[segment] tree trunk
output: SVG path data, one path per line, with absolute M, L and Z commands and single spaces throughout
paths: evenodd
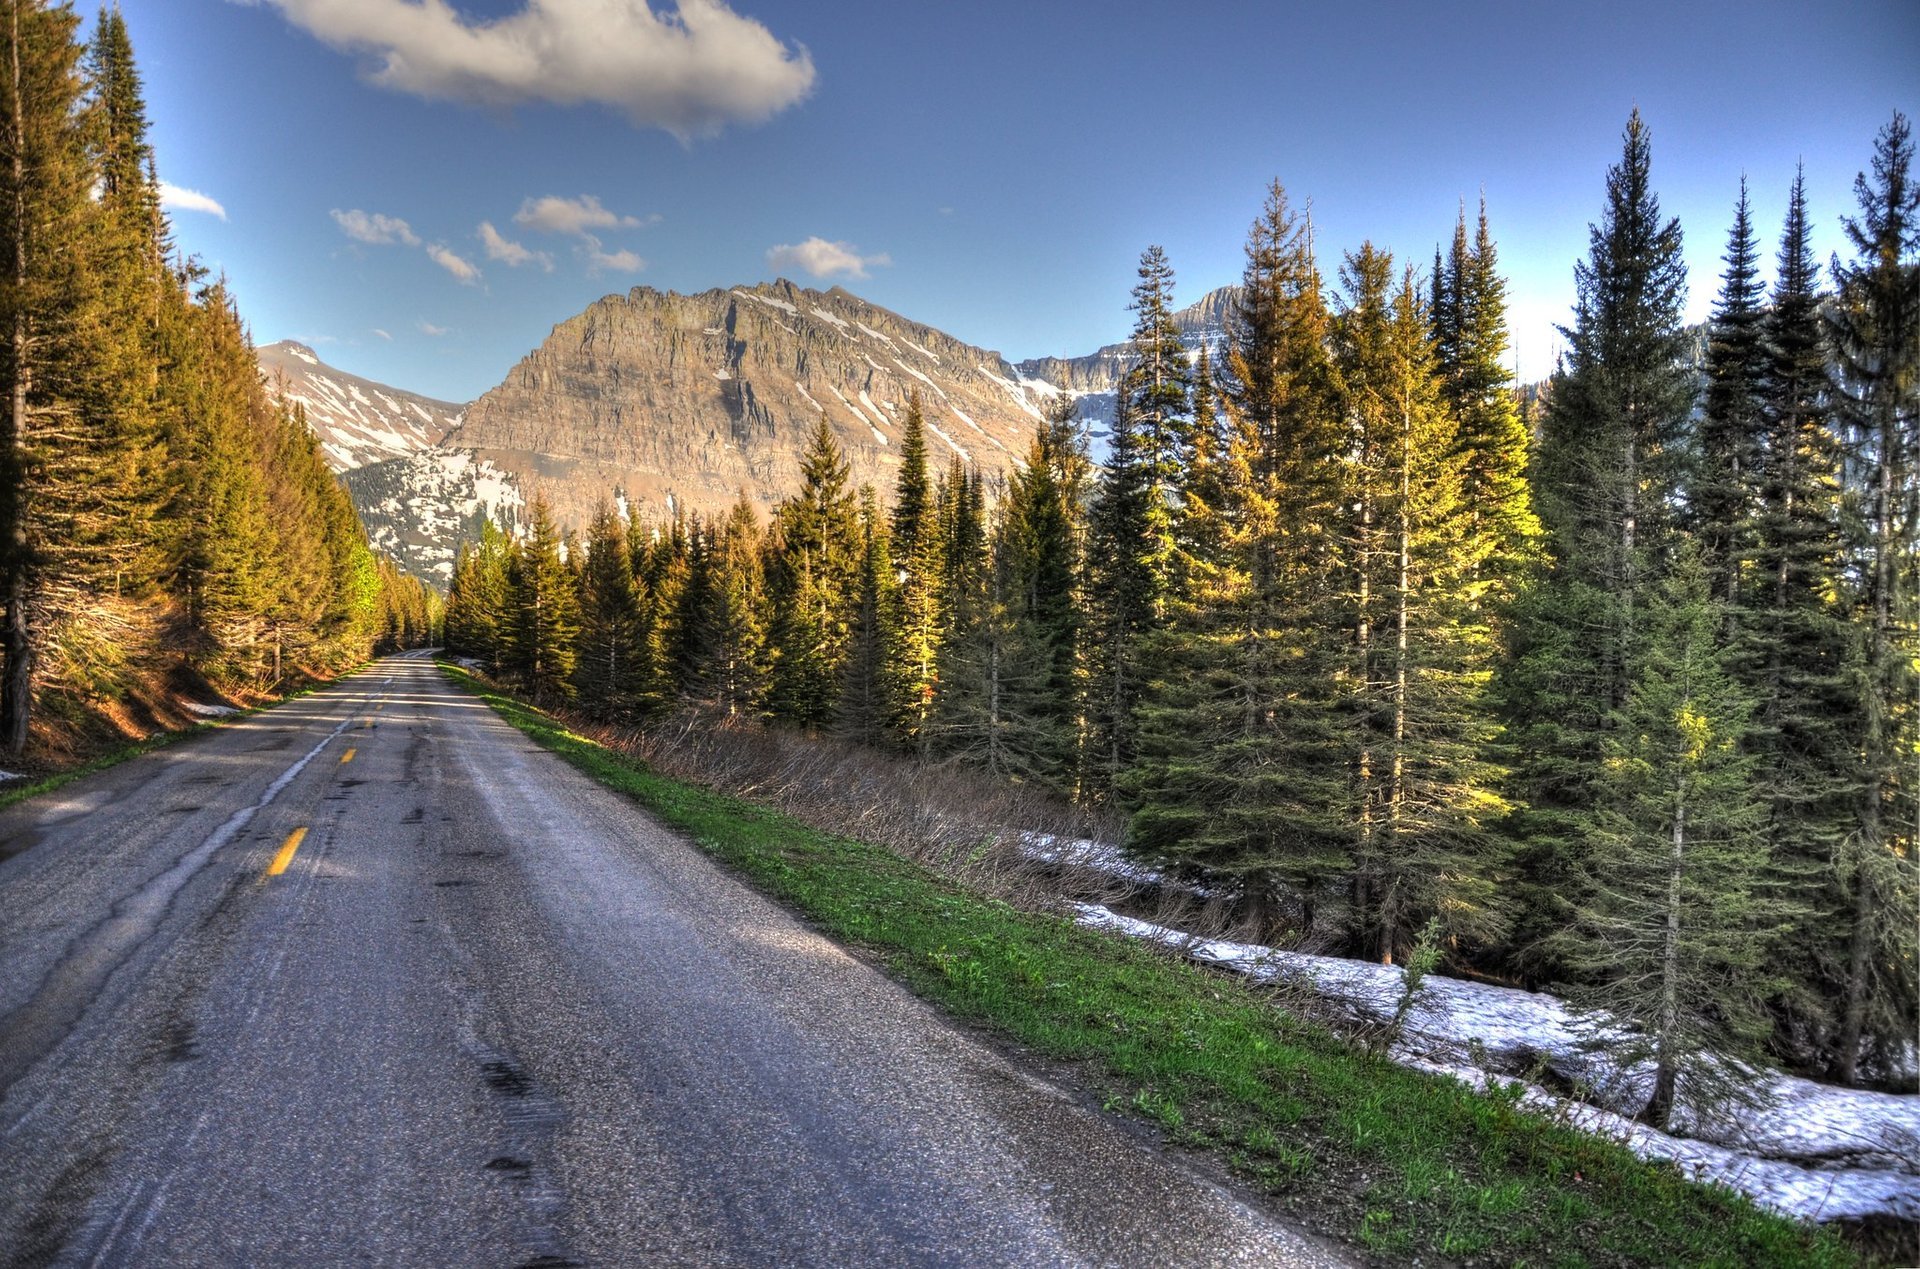
M 1681 895 L 1686 839 L 1686 802 L 1683 777 L 1682 786 L 1676 797 L 1667 886 L 1665 931 L 1661 965 L 1661 993 L 1656 1030 L 1656 1073 L 1653 1094 L 1643 1117 L 1650 1126 L 1665 1131 L 1674 1102 L 1677 1080 L 1676 1035 L 1679 1023 L 1679 943 L 1681 928 Z
M 4 649 L 4 680 L 0 684 L 0 733 L 9 752 L 19 754 L 26 746 L 30 729 L 33 656 L 29 615 L 30 585 L 24 463 L 29 388 L 28 333 L 24 299 L 27 276 L 27 231 L 23 84 L 20 57 L 18 0 L 9 6 L 9 83 L 12 126 L 10 138 L 14 251 L 10 260 L 15 306 L 9 329 L 13 376 L 6 425 L 8 504 Z

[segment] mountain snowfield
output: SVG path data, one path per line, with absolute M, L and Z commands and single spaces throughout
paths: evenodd
M 324 363 L 313 349 L 297 341 L 282 341 L 258 349 L 257 358 L 268 380 L 286 399 L 303 407 L 330 467 L 338 474 L 389 459 L 406 457 L 429 448 L 460 423 L 465 407 L 411 393 L 344 372 Z

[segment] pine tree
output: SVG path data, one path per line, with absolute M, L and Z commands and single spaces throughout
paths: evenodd
M 1603 743 L 1636 675 L 1637 617 L 1669 533 L 1679 484 L 1681 444 L 1692 396 L 1681 323 L 1686 280 L 1678 222 L 1663 218 L 1650 182 L 1649 133 L 1636 110 L 1625 129 L 1622 160 L 1609 170 L 1604 216 L 1590 231 L 1590 256 L 1575 268 L 1577 298 L 1567 360 L 1554 377 L 1534 473 L 1535 493 L 1552 561 L 1519 607 L 1510 626 L 1512 649 L 1503 686 L 1518 763 L 1513 789 L 1526 810 L 1519 815 L 1521 924 L 1515 933 L 1523 961 L 1548 978 L 1560 970 L 1556 947 L 1580 905 L 1588 814 L 1597 801 L 1592 782 L 1604 764 Z
M 1141 761 L 1123 784 L 1135 807 L 1128 840 L 1141 853 L 1202 866 L 1241 882 L 1251 918 L 1264 924 L 1286 903 L 1286 920 L 1318 942 L 1344 932 L 1343 881 L 1350 869 L 1349 771 L 1342 759 L 1337 676 L 1347 654 L 1337 606 L 1337 542 L 1346 436 L 1332 401 L 1325 307 L 1306 223 L 1294 214 L 1277 182 L 1250 234 L 1240 299 L 1230 318 L 1222 436 L 1188 487 L 1186 511 L 1194 546 L 1181 564 L 1185 590 L 1175 612 L 1179 637 L 1160 661 L 1140 730 Z
M 1708 1057 L 1752 1057 L 1766 1028 L 1760 1004 L 1769 986 L 1760 976 L 1765 931 L 1778 918 L 1758 890 L 1766 856 L 1760 826 L 1764 810 L 1744 741 L 1752 706 L 1723 661 L 1725 615 L 1713 600 L 1704 566 L 1689 542 L 1661 585 L 1642 597 L 1642 647 L 1618 727 L 1606 737 L 1590 851 L 1583 858 L 1591 895 L 1574 926 L 1575 964 L 1593 985 L 1582 994 L 1585 1004 L 1603 1009 L 1631 1033 L 1613 1037 L 1624 1064 L 1651 1058 L 1655 1082 L 1644 1119 L 1665 1130 L 1682 1074 L 1706 1099 L 1716 1099 L 1733 1069 Z
M 704 591 L 704 601 L 694 622 L 694 689 L 700 697 L 730 717 L 756 717 L 762 712 L 769 681 L 767 601 L 757 519 L 751 503 L 743 493 L 725 520 L 711 528 L 703 586 L 689 585 L 689 594 Z
M 1025 655 L 1037 665 L 1038 693 L 1027 713 L 1028 725 L 1015 741 L 1024 751 L 1018 765 L 1061 792 L 1073 793 L 1081 738 L 1081 572 L 1084 544 L 1083 505 L 1091 466 L 1076 424 L 1076 407 L 1072 398 L 1062 393 L 1049 401 L 1023 466 L 1010 479 L 1004 523 L 1009 612 Z
M 1149 605 L 1156 620 L 1162 618 L 1175 548 L 1176 517 L 1179 495 L 1192 452 L 1191 375 L 1185 346 L 1173 316 L 1174 273 L 1162 249 L 1154 245 L 1143 254 L 1131 300 L 1136 319 L 1126 354 L 1130 363 L 1119 386 L 1135 436 L 1146 492 L 1144 533 L 1151 575 Z
M 1487 758 L 1496 729 L 1487 696 L 1495 645 L 1482 601 L 1484 564 L 1499 549 L 1500 537 L 1467 501 L 1468 457 L 1457 444 L 1457 424 L 1440 401 L 1431 344 L 1431 320 L 1410 272 L 1394 287 L 1392 259 L 1369 244 L 1347 258 L 1342 274 L 1347 296 L 1333 330 L 1335 365 L 1354 458 L 1345 505 L 1351 508 L 1345 566 L 1352 644 L 1346 748 L 1354 786 L 1353 932 L 1360 951 L 1389 962 L 1407 953 L 1429 921 L 1439 920 L 1450 940 L 1492 941 L 1501 924 L 1493 895 L 1501 856 L 1489 824 L 1507 809 L 1493 788 L 1500 773 Z
M 580 626 L 574 680 L 577 697 L 587 710 L 601 717 L 621 719 L 633 713 L 648 675 L 641 624 L 642 599 L 633 574 L 625 524 L 611 506 L 602 503 L 591 522 L 580 583 Z
M 860 548 L 854 497 L 848 487 L 849 469 L 823 413 L 802 462 L 802 489 L 775 510 L 766 580 L 772 605 L 773 664 L 769 708 L 773 715 L 812 729 L 831 722 L 837 702 L 850 635 Z
M 1117 401 L 1107 460 L 1102 469 L 1090 514 L 1087 577 L 1088 742 L 1085 781 L 1090 797 L 1104 798 L 1134 761 L 1145 650 L 1159 618 L 1163 618 L 1171 581 L 1175 544 L 1170 515 L 1155 515 L 1152 462 L 1135 427 L 1132 402 L 1124 392 Z
M 1915 834 L 1917 789 L 1911 762 L 1920 730 L 1915 703 L 1920 606 L 1920 511 L 1915 461 L 1920 458 L 1920 188 L 1911 178 L 1913 148 L 1908 121 L 1898 112 L 1877 137 L 1871 177 L 1862 172 L 1855 182 L 1860 216 L 1841 221 L 1857 259 L 1832 264 L 1837 293 L 1826 328 L 1836 365 L 1833 384 L 1838 415 L 1849 442 L 1848 464 L 1856 472 L 1853 555 L 1857 624 L 1864 638 L 1856 679 L 1862 724 L 1859 741 L 1858 826 L 1838 869 L 1852 902 L 1844 918 L 1849 935 L 1835 1068 L 1844 1083 L 1857 1079 L 1865 1056 L 1912 1044 L 1919 1005 L 1913 914 L 1920 899 Z
M 1699 434 L 1698 466 L 1691 483 L 1690 500 L 1706 569 L 1712 579 L 1716 598 L 1736 622 L 1745 600 L 1744 583 L 1750 567 L 1756 482 L 1762 435 L 1760 391 L 1767 364 L 1762 336 L 1764 291 L 1758 277 L 1756 245 L 1744 177 L 1725 256 L 1726 272 L 1711 323 L 1706 370 L 1707 384 Z
M 1506 282 L 1500 275 L 1483 196 L 1471 247 L 1463 208 L 1444 273 L 1436 260 L 1436 307 L 1432 318 L 1443 401 L 1458 421 L 1458 446 L 1466 462 L 1466 500 L 1482 532 L 1492 536 L 1493 551 L 1483 572 L 1492 585 L 1491 600 L 1509 598 L 1519 582 L 1519 571 L 1534 554 L 1540 531 L 1527 478 L 1531 447 L 1531 434 L 1520 412 L 1507 362 Z
M 889 529 L 871 485 L 860 489 L 859 519 L 861 546 L 848 653 L 844 663 L 835 727 L 839 735 L 875 747 L 885 740 L 889 718 L 886 667 L 888 638 L 894 624 L 895 578 L 889 547 Z
M 1840 862 L 1858 818 L 1847 769 L 1857 705 L 1846 678 L 1853 635 L 1833 591 L 1841 570 L 1840 455 L 1829 406 L 1827 355 L 1821 329 L 1818 267 L 1812 255 L 1803 177 L 1795 176 L 1779 252 L 1778 278 L 1762 325 L 1766 360 L 1761 399 L 1764 426 L 1754 539 L 1754 569 L 1744 620 L 1745 675 L 1757 698 L 1753 744 L 1758 758 L 1756 781 L 1768 796 L 1769 883 L 1776 893 L 1803 897 L 1803 910 L 1791 935 L 1777 944 L 1771 976 L 1785 985 L 1776 1048 L 1802 1067 L 1825 1062 L 1836 1022 L 1830 1003 L 1844 995 L 1849 899 L 1838 883 Z
M 530 510 L 526 538 L 514 544 L 508 567 L 508 601 L 511 624 L 508 665 L 511 672 L 521 680 L 537 704 L 562 703 L 572 700 L 579 628 L 577 588 L 563 555 L 561 535 L 544 498 L 537 495 Z
M 75 16 L 67 7 L 49 8 L 34 0 L 8 0 L 0 10 L 0 39 L 5 45 L 0 70 L 0 408 L 5 412 L 0 498 L 0 535 L 5 539 L 0 574 L 5 589 L 4 672 L 0 676 L 0 740 L 14 754 L 26 746 L 32 706 L 36 639 L 32 615 L 41 587 L 44 554 L 49 546 L 48 520 L 60 507 L 46 488 L 44 468 L 62 444 L 58 438 L 84 398 L 88 365 L 87 326 L 94 309 L 93 281 L 87 276 L 91 172 L 86 147 L 90 118 L 83 108 Z
M 930 724 L 937 695 L 941 637 L 946 622 L 940 606 L 946 570 L 944 535 L 927 467 L 924 420 L 918 391 L 910 395 L 902 436 L 900 472 L 895 496 L 891 541 L 892 557 L 899 574 L 895 624 L 889 640 L 888 680 L 893 724 L 899 739 L 925 757 L 930 751 L 932 735 Z

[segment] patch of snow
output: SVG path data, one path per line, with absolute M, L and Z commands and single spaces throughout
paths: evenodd
M 795 306 L 785 301 L 736 288 L 730 293 L 748 299 L 769 307 L 783 311 L 790 315 L 797 316 L 799 311 Z
M 1045 418 L 1028 398 L 1027 394 L 1018 383 L 1000 376 L 982 364 L 976 368 L 984 375 L 1003 388 L 1021 409 L 1036 420 Z
M 317 367 L 321 364 L 317 357 L 298 344 L 288 344 L 284 347 L 288 355 L 307 364 Z
M 869 429 L 878 443 L 884 446 L 889 444 L 889 441 L 885 434 L 878 428 L 870 425 Z
M 1577 1105 L 1535 1090 L 1579 1126 L 1618 1137 L 1641 1157 L 1671 1159 L 1782 1211 L 1813 1220 L 1879 1213 L 1911 1220 L 1920 1216 L 1920 1097 L 1832 1087 L 1767 1071 L 1756 1082 L 1759 1106 L 1709 1112 L 1695 1104 L 1682 1077 L 1673 1123 L 1685 1138 L 1658 1133 L 1630 1121 L 1646 1104 L 1651 1084 L 1647 1063 L 1622 1070 L 1593 1045 L 1619 1033 L 1604 1016 L 1580 1015 L 1554 996 L 1431 975 L 1409 1009 L 1393 1057 L 1403 1063 L 1483 1082 L 1502 1072 L 1525 1072 L 1540 1063 L 1592 1099 Z M 1196 938 L 1181 931 L 1124 916 L 1098 905 L 1075 904 L 1077 923 L 1176 949 L 1189 957 L 1263 982 L 1293 979 L 1371 1021 L 1390 1020 L 1404 995 L 1404 972 L 1400 967 L 1288 952 L 1260 945 Z M 1085 856 L 1108 867 L 1115 863 L 1097 847 Z
M 0 781 L 20 779 L 26 778 L 23 774 L 4 771 L 0 771 Z
M 964 423 L 983 436 L 988 434 L 968 414 L 950 405 L 951 412 Z
M 721 381 L 729 381 L 734 377 L 730 370 L 722 369 L 714 372 L 714 379 Z
M 811 395 L 805 387 L 796 380 L 793 385 L 800 394 L 815 411 L 824 414 L 825 410 Z
M 191 701 L 180 701 L 182 705 L 191 712 L 203 716 L 212 717 L 236 715 L 244 711 L 230 705 L 209 705 Z
M 849 323 L 838 316 L 828 311 L 816 307 L 809 309 L 813 315 L 837 328 L 844 334 L 850 331 Z
M 873 415 L 878 423 L 883 424 L 889 421 L 885 412 L 874 403 L 864 389 L 858 393 L 860 400 Z
M 945 431 L 929 419 L 925 421 L 927 428 L 950 447 L 960 458 L 964 462 L 971 463 L 970 453 L 956 443 L 952 439 Z
M 723 336 L 727 333 L 723 327 L 708 327 L 703 329 L 704 334 L 715 336 Z
M 910 339 L 903 339 L 907 346 L 927 357 L 938 367 L 941 363 L 941 359 L 931 351 Z
M 891 349 L 895 347 L 894 342 L 890 337 L 862 323 L 855 321 L 855 325 L 859 330 L 873 339 L 884 344 Z
M 907 365 L 896 357 L 892 361 L 903 371 L 923 383 L 944 402 L 948 401 L 947 395 L 941 387 L 927 375 Z

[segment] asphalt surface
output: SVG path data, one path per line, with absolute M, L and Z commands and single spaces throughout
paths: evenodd
M 1110 1121 L 947 1023 L 903 990 L 711 864 L 691 844 L 541 750 L 419 660 L 390 659 L 325 690 L 0 811 L 0 1265 L 1336 1265 L 1339 1255 L 1269 1220 L 1126 1124 Z

